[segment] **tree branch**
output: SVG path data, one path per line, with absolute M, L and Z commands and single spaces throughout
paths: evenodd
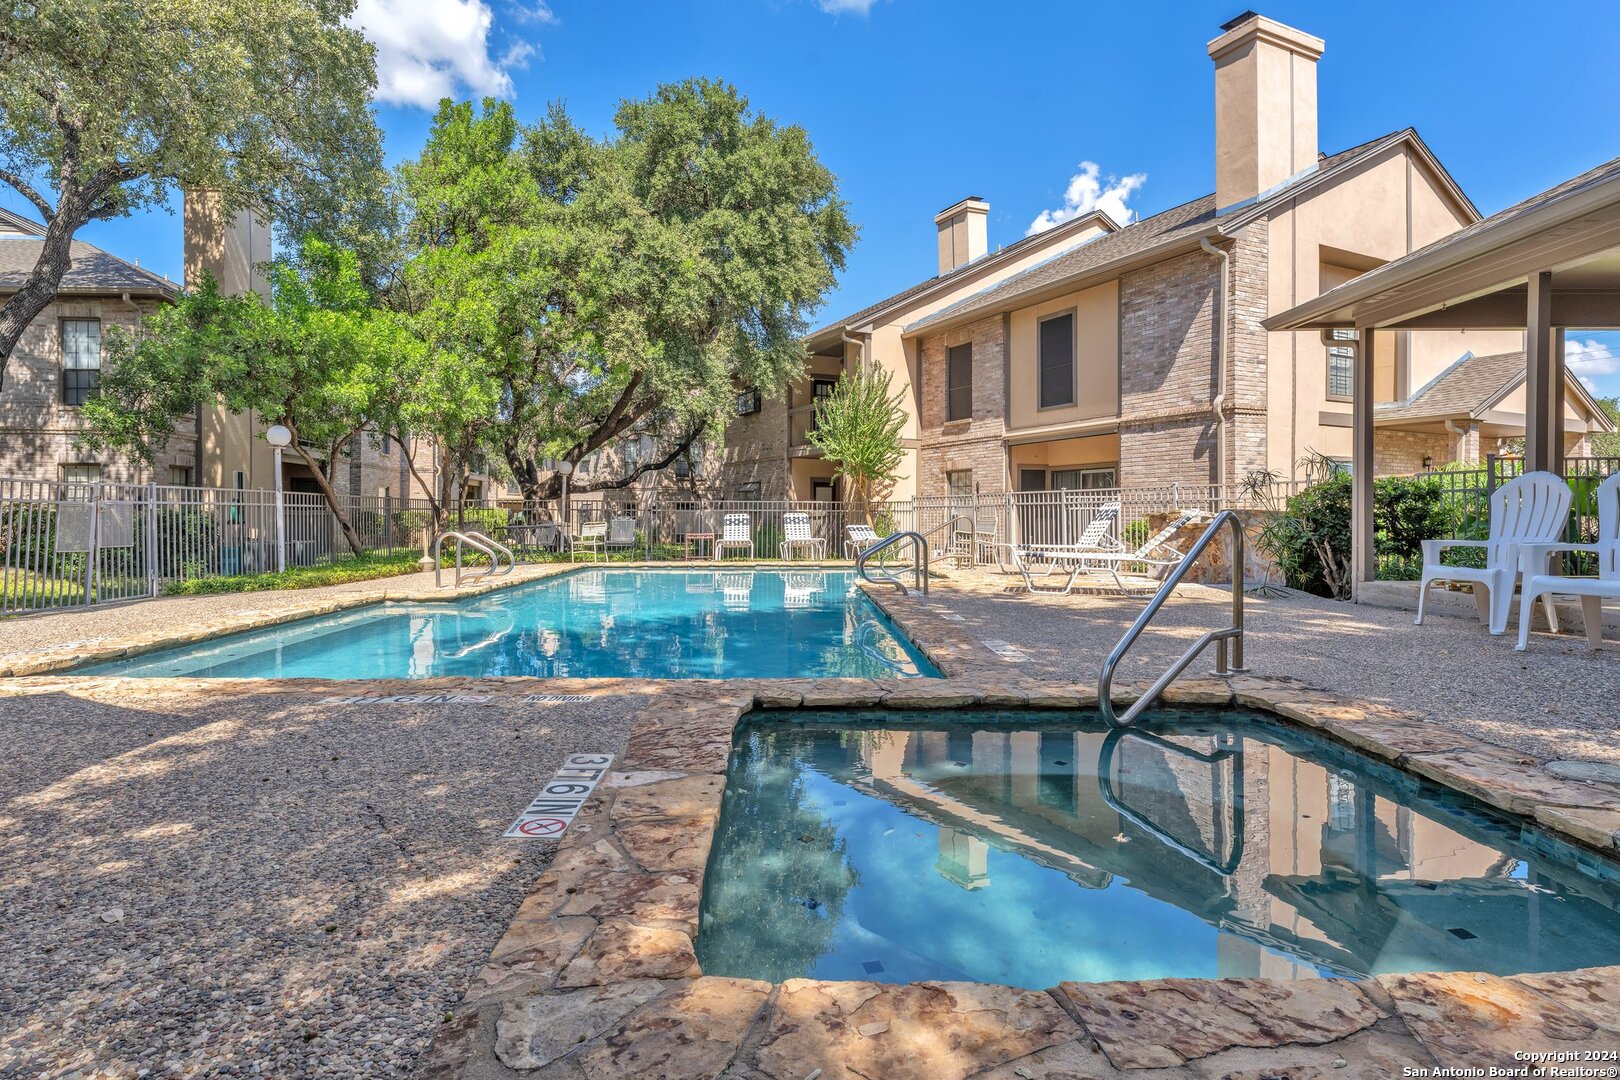
M 648 472 L 664 470 L 690 448 L 700 434 L 701 428 L 694 428 L 688 432 L 681 442 L 669 453 L 660 460 L 640 463 L 630 474 L 618 480 L 606 481 L 582 487 L 574 487 L 572 490 L 578 493 L 623 489 Z
M 18 174 L 6 169 L 0 169 L 0 179 L 17 191 L 36 208 L 47 222 L 54 215 L 55 211 L 48 201 L 31 185 Z

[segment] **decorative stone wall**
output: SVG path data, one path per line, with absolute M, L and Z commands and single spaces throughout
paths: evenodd
M 921 406 L 918 493 L 924 496 L 949 495 L 946 473 L 971 469 L 980 494 L 1000 494 L 1006 490 L 1006 453 L 1002 442 L 1006 429 L 1006 321 L 998 314 L 950 331 L 923 338 L 919 347 L 923 396 Z M 949 347 L 971 342 L 973 349 L 972 419 L 946 421 Z

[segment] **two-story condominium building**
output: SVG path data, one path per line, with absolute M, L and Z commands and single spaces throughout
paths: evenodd
M 896 496 L 1167 484 L 1234 485 L 1259 469 L 1298 479 L 1308 454 L 1349 461 L 1353 350 L 1312 333 L 1266 332 L 1260 321 L 1479 219 L 1480 214 L 1414 131 L 1405 129 L 1329 155 L 1317 149 L 1316 68 L 1325 43 L 1310 35 L 1246 11 L 1206 47 L 1215 69 L 1215 192 L 1122 226 L 1096 214 L 1056 245 L 1041 234 L 987 255 L 981 200 L 967 200 L 940 215 L 941 275 L 820 330 L 809 339 L 811 379 L 727 440 L 732 485 L 776 479 L 795 498 L 831 494 L 831 468 L 803 446 L 815 394 L 848 363 L 870 362 L 890 370 L 907 390 L 909 473 Z M 1447 332 L 1406 332 L 1376 374 L 1379 472 L 1407 472 L 1491 451 L 1523 433 L 1522 338 L 1517 332 Z M 1571 379 L 1565 443 L 1580 454 L 1590 433 L 1611 428 L 1591 397 Z M 964 235 L 967 260 L 951 268 L 943 259 Z

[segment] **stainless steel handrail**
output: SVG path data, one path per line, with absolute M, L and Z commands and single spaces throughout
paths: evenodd
M 456 540 L 453 588 L 459 588 L 462 582 L 463 570 L 462 558 L 464 546 L 470 546 L 490 557 L 490 566 L 476 575 L 477 579 L 508 574 L 515 570 L 515 557 L 509 548 L 486 535 L 447 530 L 435 540 L 433 551 L 436 588 L 442 588 L 442 548 L 446 540 L 452 539 Z M 505 560 L 505 568 L 500 567 L 503 555 Z
M 1212 641 L 1217 643 L 1216 676 L 1245 671 L 1243 654 L 1245 535 L 1241 522 L 1234 512 L 1220 511 L 1167 577 L 1151 600 L 1104 661 L 1098 683 L 1099 710 L 1111 727 L 1128 727 L 1159 695 Z M 1223 525 L 1232 530 L 1232 626 L 1207 632 L 1197 639 L 1144 694 L 1122 714 L 1116 714 L 1111 697 L 1111 684 L 1116 667 Z
M 951 538 L 953 549 L 960 538 L 965 535 L 969 538 L 970 552 L 973 539 L 976 535 L 977 521 L 969 515 L 961 514 L 952 514 L 940 524 L 922 533 L 926 540 L 948 529 L 956 529 Z M 948 549 L 933 558 L 944 558 L 953 557 L 961 553 Z M 967 522 L 969 526 L 965 533 L 959 527 L 962 522 Z
M 913 543 L 913 564 L 911 569 L 922 593 L 928 595 L 928 540 L 920 533 L 908 530 L 885 537 L 872 546 L 860 552 L 856 560 L 856 572 L 864 580 L 874 583 L 890 583 L 903 593 L 908 591 L 898 577 L 884 571 L 881 577 L 875 578 L 868 574 L 866 565 L 869 558 L 894 546 L 901 541 L 910 539 Z
M 1163 844 L 1222 877 L 1231 877 L 1241 865 L 1244 851 L 1244 789 L 1243 752 L 1241 747 L 1226 747 L 1207 754 L 1177 744 L 1149 732 L 1117 728 L 1106 737 L 1099 752 L 1097 774 L 1100 794 L 1106 805 L 1121 817 L 1133 823 Z M 1115 790 L 1112 775 L 1114 754 L 1120 741 L 1126 736 L 1145 738 L 1171 751 L 1213 766 L 1234 758 L 1232 811 L 1233 821 L 1231 851 L 1224 862 L 1177 838 L 1139 812 L 1126 805 Z

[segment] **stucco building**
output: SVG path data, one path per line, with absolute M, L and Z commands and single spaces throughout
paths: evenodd
M 1207 45 L 1215 82 L 1214 192 L 1124 225 L 1097 213 L 990 253 L 982 199 L 963 200 L 938 217 L 939 275 L 822 328 L 807 340 L 810 378 L 736 423 L 726 442 L 730 487 L 809 498 L 829 493 L 832 468 L 803 443 L 815 395 L 853 363 L 878 364 L 906 389 L 908 458 L 896 497 L 1164 484 L 1235 485 L 1257 470 L 1301 480 L 1307 455 L 1349 462 L 1354 348 L 1329 334 L 1266 331 L 1260 321 L 1480 219 L 1479 212 L 1412 128 L 1328 154 L 1317 141 L 1317 66 L 1325 43 L 1306 33 L 1246 11 Z M 1523 434 L 1523 390 L 1499 358 L 1524 349 L 1518 332 L 1403 331 L 1374 373 L 1380 473 L 1409 472 L 1490 452 Z M 1569 454 L 1583 453 L 1590 433 L 1612 429 L 1594 401 L 1571 378 L 1564 436 Z

